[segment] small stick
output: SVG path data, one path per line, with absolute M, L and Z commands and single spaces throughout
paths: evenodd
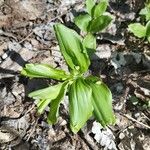
M 142 115 L 144 115 L 145 119 L 146 118 L 149 122 L 150 120 L 143 112 Z
M 27 115 L 31 110 L 35 108 L 35 104 L 33 104 L 31 108 L 25 112 L 25 115 Z
M 29 38 L 33 33 L 33 31 L 31 31 L 25 38 L 18 42 L 20 44 Z
M 29 135 L 26 141 L 30 141 L 29 140 L 34 132 L 35 132 L 35 129 L 38 123 L 38 118 L 35 122 L 35 123 L 32 130 Z
M 130 116 L 126 114 L 124 115 L 125 114 L 120 114 L 122 115 L 128 119 L 132 121 L 137 123 L 138 124 L 143 126 L 149 129 L 150 129 L 150 126 L 147 125 L 143 123 L 138 121 Z

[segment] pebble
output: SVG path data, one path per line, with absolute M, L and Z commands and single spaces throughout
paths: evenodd
M 33 46 L 34 47 L 38 47 L 39 43 L 37 40 L 33 39 L 31 39 L 31 43 Z
M 58 51 L 52 50 L 52 54 L 54 57 L 58 57 L 58 58 L 62 59 L 62 55 L 61 55 L 60 51 Z
M 96 51 L 95 55 L 94 56 L 93 54 L 91 59 L 93 60 L 102 59 L 106 58 L 106 59 L 111 57 L 111 52 L 112 48 L 108 45 L 102 44 L 104 45 L 99 46 Z
M 43 38 L 43 35 L 45 31 L 41 29 L 43 28 L 41 27 L 37 27 L 33 29 L 33 32 L 38 36 L 41 38 Z
M 125 137 L 124 133 L 120 133 L 119 135 L 119 139 L 121 139 L 121 140 Z
M 6 54 L 5 52 L 2 56 L 2 58 L 3 60 L 7 58 L 8 56 L 7 52 Z
M 29 42 L 25 42 L 24 45 L 24 47 L 30 50 L 32 50 L 32 46 Z
M 52 0 L 47 0 L 48 3 L 52 3 L 54 1 Z
M 140 117 L 140 113 L 139 112 L 134 114 L 135 118 L 136 118 Z

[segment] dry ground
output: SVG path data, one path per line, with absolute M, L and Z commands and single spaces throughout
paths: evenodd
M 92 62 L 90 69 L 90 73 L 100 76 L 108 85 L 112 91 L 113 97 L 113 104 L 115 113 L 117 118 L 117 122 L 115 126 L 102 129 L 99 124 L 92 119 L 88 121 L 87 125 L 77 134 L 73 135 L 69 128 L 69 121 L 67 105 L 67 96 L 61 105 L 59 121 L 56 125 L 50 126 L 46 123 L 46 119 L 47 111 L 40 117 L 36 111 L 36 106 L 34 102 L 26 96 L 31 91 L 45 87 L 49 84 L 55 84 L 53 80 L 29 79 L 19 75 L 19 72 L 24 65 L 29 62 L 47 63 L 60 68 L 67 69 L 64 61 L 61 56 L 53 30 L 53 25 L 58 22 L 62 22 L 71 28 L 77 29 L 73 23 L 73 18 L 78 13 L 84 11 L 84 1 L 80 0 L 41 0 L 0 0 L 0 149 L 25 150 L 75 150 L 97 150 L 101 149 L 138 150 L 150 150 L 150 111 L 149 106 L 150 90 L 150 77 L 149 73 L 150 67 L 150 61 L 149 56 L 150 44 L 136 38 L 127 32 L 127 27 L 129 23 L 137 20 L 139 11 L 144 5 L 143 0 L 110 0 L 110 5 L 108 11 L 114 16 L 114 20 L 110 27 L 104 32 L 97 35 L 97 53 L 91 58 Z

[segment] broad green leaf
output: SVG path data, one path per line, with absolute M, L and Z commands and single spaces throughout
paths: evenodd
M 64 80 L 68 78 L 69 76 L 65 71 L 57 69 L 54 68 L 49 65 L 45 64 L 26 64 L 25 68 L 21 71 L 21 74 L 28 77 L 35 78 L 50 78 L 60 80 Z
M 90 55 L 96 51 L 96 38 L 90 33 L 88 33 L 83 40 L 83 44 L 86 48 L 88 52 L 89 56 Z
M 38 104 L 37 105 L 37 110 L 39 114 L 42 114 L 47 106 L 49 105 L 52 100 L 53 99 L 43 99 L 45 100 L 40 100 Z
M 62 53 L 67 63 L 72 70 L 76 70 L 77 67 L 79 69 L 77 70 L 81 73 L 87 71 L 90 64 L 90 62 L 86 49 L 82 44 L 82 39 L 75 31 L 68 28 L 61 24 L 58 24 L 54 26 L 54 27 L 56 34 L 57 39 Z
M 91 21 L 89 26 L 88 29 L 89 32 L 93 32 L 94 33 L 99 32 L 103 30 L 111 23 L 112 19 L 111 17 L 106 15 L 103 15 L 99 17 L 95 19 L 94 19 Z
M 102 81 L 101 78 L 100 78 L 96 76 L 91 75 L 85 78 L 87 79 L 85 81 L 90 83 L 90 82 L 94 83 Z
M 91 16 L 92 14 L 92 10 L 95 4 L 95 1 L 93 0 L 86 0 L 86 7 L 87 11 Z
M 148 12 L 146 7 L 142 9 L 141 10 L 139 13 L 141 15 L 146 15 Z
M 77 26 L 83 31 L 87 32 L 87 30 L 89 23 L 91 20 L 91 16 L 88 14 L 83 14 L 85 15 L 80 15 L 76 17 L 75 17 L 74 21 Z
M 55 124 L 57 121 L 58 115 L 59 117 L 59 108 L 61 101 L 65 95 L 67 90 L 68 84 L 66 83 L 64 83 L 57 98 L 50 103 L 50 111 L 48 115 L 47 122 L 50 124 Z
M 128 30 L 134 34 L 136 36 L 140 38 L 147 36 L 146 35 L 146 27 L 142 25 L 139 23 L 132 23 L 134 24 L 130 24 L 128 27 Z
M 150 8 L 146 7 L 142 9 L 139 14 L 145 16 L 146 20 L 146 21 L 150 20 Z
M 82 78 L 78 78 L 70 87 L 69 92 L 69 107 L 70 121 L 70 125 L 71 129 L 74 133 L 78 132 L 90 117 L 91 117 L 93 109 L 91 99 L 91 89 L 85 82 Z
M 101 81 L 95 81 L 98 79 L 94 77 L 93 79 L 87 79 L 87 85 L 88 83 L 92 90 L 92 103 L 94 108 L 94 112 L 93 113 L 97 121 L 99 121 L 103 127 L 108 126 L 106 125 L 111 125 L 115 123 L 115 118 L 112 108 L 112 95 L 110 91 L 106 85 Z
M 45 107 L 49 105 L 52 100 L 56 99 L 59 95 L 63 86 L 64 86 L 64 83 L 59 83 L 59 84 L 52 86 L 51 86 L 47 88 L 41 89 L 30 93 L 28 96 L 34 99 L 38 99 L 39 101 L 37 105 L 38 107 L 38 112 L 41 113 L 44 111 Z
M 93 13 L 92 15 L 94 19 L 95 18 L 96 18 L 102 15 L 104 15 L 102 14 L 106 11 L 108 4 L 108 0 L 101 0 L 99 4 L 94 6 L 92 14 Z
M 150 44 L 150 37 L 148 37 L 148 40 Z
M 150 20 L 148 23 L 147 21 L 146 28 L 146 36 L 149 37 L 150 37 Z
M 36 99 L 55 99 L 58 95 L 62 87 L 63 83 L 58 83 L 60 84 L 55 85 L 42 89 L 31 92 L 28 96 L 33 98 Z

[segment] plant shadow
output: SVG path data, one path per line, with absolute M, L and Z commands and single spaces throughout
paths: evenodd
M 47 87 L 49 85 L 50 81 L 45 79 L 30 79 L 25 77 L 21 75 L 19 71 L 16 71 L 8 68 L 4 68 L 0 67 L 0 90 L 6 89 L 6 92 L 9 93 L 9 92 L 12 93 L 12 91 L 14 84 L 17 84 L 19 87 L 19 84 L 22 84 L 23 86 L 24 91 L 22 92 L 25 93 L 22 97 L 22 102 L 24 103 L 30 101 L 32 101 L 28 98 L 28 94 L 33 91 L 36 90 Z M 9 53 L 9 57 L 12 61 L 12 65 L 14 62 L 16 63 L 20 66 L 22 67 L 26 66 L 24 65 L 30 62 L 24 60 L 20 54 L 14 51 L 12 51 Z M 4 104 L 5 106 L 5 103 Z

